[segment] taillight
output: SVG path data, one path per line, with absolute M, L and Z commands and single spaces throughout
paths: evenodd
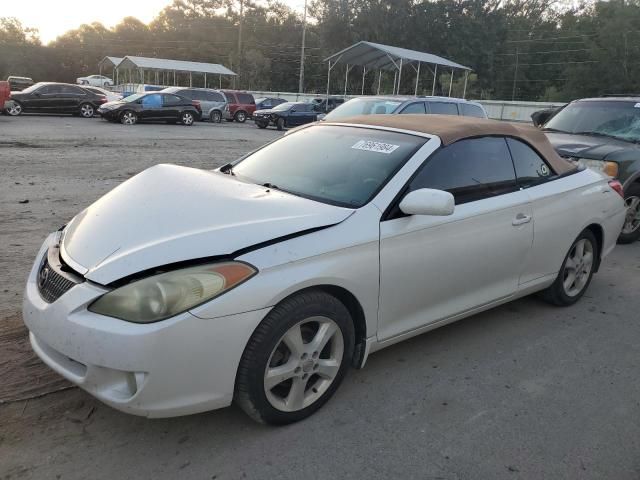
M 614 190 L 623 198 L 624 198 L 624 190 L 622 184 L 617 180 L 610 180 L 608 183 L 610 187 Z

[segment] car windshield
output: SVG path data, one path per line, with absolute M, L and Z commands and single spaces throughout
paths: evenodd
M 121 100 L 124 102 L 128 102 L 126 103 L 134 102 L 148 94 L 144 93 L 140 93 L 138 94 L 133 94 L 126 97 Z
M 359 208 L 368 202 L 378 191 L 428 139 L 412 135 L 367 128 L 325 125 L 316 125 L 287 135 L 250 155 L 234 166 L 231 172 L 240 179 L 325 203 L 351 208 Z
M 381 99 L 353 99 L 339 106 L 325 117 L 325 121 L 338 121 L 352 116 L 376 114 L 386 114 L 394 112 L 402 102 L 400 101 Z
M 633 142 L 640 142 L 640 103 L 621 101 L 609 101 L 600 100 L 596 101 L 581 101 L 570 104 L 558 113 L 545 125 L 545 129 L 575 134 L 585 134 L 602 135 Z
M 273 108 L 274 111 L 283 111 L 288 110 L 296 103 L 291 102 L 287 102 L 278 105 L 274 107 Z

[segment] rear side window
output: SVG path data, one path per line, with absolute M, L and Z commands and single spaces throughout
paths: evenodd
M 61 93 L 69 95 L 86 95 L 86 92 L 83 90 L 81 88 L 69 85 L 62 85 L 61 88 Z
M 548 180 L 553 174 L 552 170 L 540 156 L 531 147 L 520 141 L 508 137 L 507 143 L 512 156 L 519 185 L 525 188 L 533 186 Z
M 463 103 L 458 106 L 461 107 L 462 115 L 464 116 L 480 118 L 486 118 L 485 113 L 482 108 L 476 105 Z
M 220 93 L 216 92 L 206 91 L 208 92 L 203 92 L 205 97 L 206 102 L 207 101 L 214 102 L 224 102 L 225 100 L 223 96 Z
M 417 103 L 413 103 L 405 107 L 400 113 L 403 114 L 425 114 L 426 112 L 425 107 L 423 102 L 419 102 Z
M 244 104 L 254 104 L 255 102 L 253 96 L 249 94 L 240 93 L 238 94 L 237 94 L 239 102 L 239 103 Z
M 45 85 L 45 86 L 37 90 L 39 94 L 58 94 L 62 93 L 62 86 L 60 85 Z
M 163 96 L 163 102 L 165 106 L 174 106 L 181 105 L 186 102 L 184 100 L 178 96 L 170 94 L 167 94 Z
M 448 191 L 454 195 L 456 204 L 462 204 L 516 191 L 517 187 L 515 174 L 511 157 L 504 138 L 498 137 L 486 137 L 474 139 L 462 140 L 439 150 L 426 162 L 417 175 L 410 183 L 409 191 L 425 188 L 430 188 Z
M 229 103 L 235 104 L 239 103 L 238 100 L 233 92 L 225 92 L 225 96 L 227 97 Z
M 433 114 L 458 115 L 458 111 L 456 103 L 446 102 L 428 102 L 430 113 Z
M 180 95 L 191 100 L 195 99 L 199 99 L 198 98 L 196 95 L 197 92 L 193 90 L 182 90 L 178 92 Z

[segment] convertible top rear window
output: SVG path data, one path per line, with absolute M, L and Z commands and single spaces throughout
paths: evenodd
M 420 136 L 369 128 L 327 125 L 316 125 L 290 134 L 264 147 L 234 166 L 233 171 L 240 179 L 263 185 L 267 185 L 297 195 L 326 203 L 352 208 L 359 208 L 368 202 L 428 139 Z

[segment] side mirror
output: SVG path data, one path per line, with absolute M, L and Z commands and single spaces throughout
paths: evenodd
M 408 215 L 448 216 L 454 213 L 455 205 L 455 201 L 452 194 L 446 191 L 424 188 L 409 192 L 401 201 L 399 207 L 402 212 Z
M 531 115 L 532 121 L 535 126 L 540 128 L 556 114 L 560 110 L 557 108 L 548 109 L 540 110 L 535 112 Z

